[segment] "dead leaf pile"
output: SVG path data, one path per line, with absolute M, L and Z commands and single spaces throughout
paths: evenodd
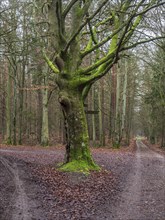
M 52 218 L 57 219 L 87 219 L 92 217 L 96 212 L 97 207 L 104 205 L 104 203 L 112 197 L 115 192 L 116 181 L 112 173 L 107 171 L 96 172 L 92 172 L 90 176 L 85 176 L 84 174 L 76 173 L 75 174 L 71 173 L 63 173 L 58 171 L 54 168 L 50 167 L 43 167 L 39 166 L 33 170 L 33 174 L 39 178 L 41 182 L 41 185 L 44 185 L 46 189 L 50 189 L 50 194 L 54 195 L 55 203 L 53 206 L 53 210 L 50 214 Z M 45 204 L 48 198 L 45 197 Z

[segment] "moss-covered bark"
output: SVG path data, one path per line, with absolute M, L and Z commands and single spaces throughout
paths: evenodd
M 67 122 L 67 139 L 66 162 L 61 168 L 62 170 L 71 171 L 81 171 L 85 172 L 91 170 L 98 170 L 99 168 L 94 162 L 91 155 L 89 148 L 89 139 L 87 125 L 86 118 L 84 110 L 83 101 L 81 93 L 76 88 L 72 89 L 70 88 L 61 91 L 59 100 L 61 104 L 63 110 L 64 116 Z

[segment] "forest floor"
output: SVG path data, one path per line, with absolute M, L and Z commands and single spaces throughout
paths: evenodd
M 102 172 L 92 172 L 91 175 L 80 174 L 62 173 L 54 167 L 63 160 L 64 152 L 63 148 L 51 147 L 44 149 L 40 147 L 25 147 L 21 146 L 15 147 L 0 145 L 0 219 L 3 220 L 70 220 L 101 220 L 105 219 L 110 220 L 165 220 L 165 156 L 162 152 L 157 153 L 144 144 L 139 140 L 128 148 L 118 150 L 102 149 L 104 148 L 92 149 L 92 153 L 95 160 L 102 168 Z

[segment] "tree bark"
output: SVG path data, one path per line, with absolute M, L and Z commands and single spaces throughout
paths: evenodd
M 98 100 L 99 110 L 100 108 L 99 115 L 99 132 L 100 146 L 105 146 L 105 131 L 104 116 L 104 91 L 103 84 L 104 86 L 104 82 L 102 79 L 102 82 L 100 86 L 99 87 Z
M 14 90 L 13 105 L 13 145 L 16 145 L 17 143 L 17 88 L 16 81 L 15 79 L 14 82 Z M 14 75 L 14 76 L 16 80 L 16 72 L 15 70 Z
M 117 70 L 116 85 L 116 108 L 115 125 L 115 139 L 113 143 L 113 147 L 118 147 L 116 148 L 120 147 L 121 137 L 121 113 L 120 109 L 121 103 L 121 76 L 120 69 L 118 66 Z
M 77 91 L 77 89 L 73 90 L 69 89 L 60 92 L 59 101 L 62 107 L 65 120 L 67 124 L 66 127 L 67 140 L 66 151 L 66 162 L 61 169 L 72 171 L 78 170 L 83 168 L 87 170 L 97 169 L 98 168 L 95 164 L 90 153 L 89 146 L 89 138 L 87 124 L 86 117 L 84 109 L 83 100 L 81 93 Z M 75 165 L 72 167 L 73 163 Z
M 123 91 L 123 95 L 122 99 L 123 97 L 122 112 L 122 123 L 121 127 L 122 133 L 122 137 L 124 136 L 125 138 L 125 129 L 126 113 L 126 106 L 127 102 L 126 104 L 127 98 L 127 91 L 128 73 L 127 75 L 128 69 L 127 71 L 128 67 L 127 64 L 128 66 L 126 59 L 124 62 L 124 76 Z
M 92 114 L 92 139 L 94 146 L 96 142 L 96 129 L 95 118 L 95 114 Z M 95 87 L 93 84 L 92 89 L 92 109 L 95 110 Z
M 11 129 L 11 122 L 12 124 L 11 119 L 11 92 L 12 80 L 10 75 L 8 73 L 7 86 L 7 90 L 6 105 L 6 135 L 5 140 L 6 144 L 12 144 Z M 7 69 L 6 70 L 7 72 Z
M 49 133 L 48 118 L 48 89 L 46 88 L 44 88 L 42 92 L 43 96 L 42 101 L 42 125 L 41 140 L 41 145 L 44 146 L 48 146 L 49 144 Z

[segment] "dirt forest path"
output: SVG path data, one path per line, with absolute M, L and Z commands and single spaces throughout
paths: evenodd
M 26 171 L 26 162 L 25 164 L 20 162 L 19 160 L 8 157 L 2 156 L 0 156 L 0 189 L 1 187 L 0 194 L 0 219 L 3 220 L 39 220 L 37 219 L 45 220 L 44 213 L 39 207 L 35 198 L 37 197 L 38 191 L 34 186 L 36 184 L 32 184 L 32 188 L 31 186 L 31 182 L 33 182 L 29 177 L 30 177 Z M 26 179 L 26 178 L 28 175 L 28 179 Z
M 138 139 L 136 142 L 136 152 L 114 151 L 110 151 L 107 149 L 92 149 L 93 155 L 98 164 L 110 172 L 101 174 L 96 173 L 91 176 L 87 177 L 76 176 L 67 174 L 60 173 L 51 167 L 62 160 L 64 153 L 64 149 L 50 149 L 44 150 L 41 148 L 36 149 L 28 148 L 4 148 L 0 149 L 0 220 L 75 220 L 165 220 L 165 159 L 164 155 L 155 152 L 151 150 Z M 37 176 L 32 173 L 37 173 Z M 113 180 L 114 176 L 116 180 Z
M 11 219 L 16 220 L 20 218 L 27 220 L 31 220 L 31 216 L 29 214 L 27 198 L 26 194 L 24 190 L 23 183 L 20 178 L 18 168 L 16 163 L 11 164 L 8 160 L 2 157 L 0 157 L 0 161 L 3 165 L 5 170 L 11 178 L 14 184 L 14 189 L 13 196 L 12 196 L 10 204 L 6 210 L 5 215 L 4 217 L 7 219 L 13 218 Z M 10 215 L 10 210 L 12 206 L 14 209 L 14 210 L 11 217 Z
M 132 171 L 129 175 L 125 184 L 124 190 L 123 191 L 117 202 L 117 208 L 113 208 L 112 215 L 113 219 L 118 220 L 165 220 L 165 157 L 151 150 L 145 145 L 141 141 L 137 141 L 137 150 L 135 155 L 135 159 Z

